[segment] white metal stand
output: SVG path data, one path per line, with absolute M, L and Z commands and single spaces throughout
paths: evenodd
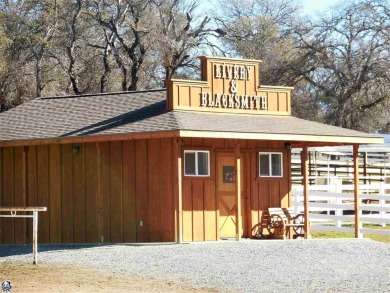
M 0 207 L 0 212 L 10 212 L 10 214 L 9 215 L 5 214 L 0 214 L 0 217 L 9 218 L 33 218 L 33 258 L 34 256 L 33 264 L 37 265 L 38 243 L 38 212 L 41 211 L 47 211 L 47 207 Z M 18 215 L 17 216 L 17 212 L 32 212 L 32 214 Z

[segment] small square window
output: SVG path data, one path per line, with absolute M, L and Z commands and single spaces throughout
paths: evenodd
M 260 152 L 259 155 L 259 177 L 281 177 L 283 176 L 282 169 L 283 171 L 282 164 L 282 153 L 266 153 Z
M 210 160 L 209 151 L 185 151 L 184 154 L 184 175 L 187 176 L 210 176 Z

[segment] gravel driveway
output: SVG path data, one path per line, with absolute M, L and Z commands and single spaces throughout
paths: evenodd
M 96 246 L 74 245 L 39 245 L 39 264 L 71 264 L 96 268 L 107 274 L 149 276 L 177 282 L 182 282 L 194 287 L 236 292 L 390 292 L 390 245 L 369 240 L 345 239 L 291 240 L 282 241 L 276 240 L 226 241 L 192 244 L 124 245 L 100 245 Z M 0 245 L 0 262 L 32 262 L 31 246 Z

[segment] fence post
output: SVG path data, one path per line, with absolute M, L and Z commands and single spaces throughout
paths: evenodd
M 341 180 L 335 180 L 335 191 L 337 194 L 341 194 L 342 192 L 342 184 Z M 335 216 L 342 216 L 342 210 L 339 208 L 338 207 L 335 211 Z M 336 196 L 336 204 L 342 204 L 342 198 Z M 336 227 L 340 228 L 341 226 L 341 220 L 336 220 Z
M 334 184 L 331 184 L 330 180 L 329 171 L 329 154 L 328 156 L 328 173 L 327 182 L 328 188 L 327 192 L 331 193 L 337 191 L 334 189 L 336 189 Z M 329 207 L 326 211 L 326 213 L 329 217 L 330 213 L 330 211 Z M 328 199 L 327 202 L 327 204 L 330 204 L 331 202 L 332 201 Z
M 384 182 L 380 182 L 379 194 L 380 196 L 384 196 L 385 194 L 385 184 Z M 384 199 L 379 199 L 379 205 L 380 207 L 384 207 L 386 203 L 386 200 Z M 385 211 L 380 211 L 380 218 L 383 220 L 385 217 Z M 381 225 L 382 227 L 386 227 L 386 223 L 384 222 L 382 222 Z

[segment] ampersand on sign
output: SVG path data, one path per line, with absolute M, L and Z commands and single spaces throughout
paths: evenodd
M 230 85 L 230 92 L 233 93 L 237 93 L 237 87 L 236 80 L 231 80 Z

